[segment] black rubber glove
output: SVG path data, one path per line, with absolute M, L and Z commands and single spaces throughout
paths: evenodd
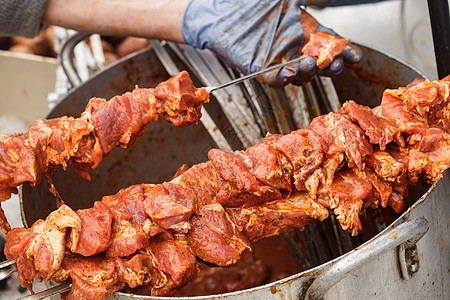
M 318 31 L 325 31 L 337 36 L 332 30 L 321 25 L 299 6 L 304 5 L 321 5 L 332 1 L 304 0 L 281 0 L 277 1 L 269 0 L 191 0 L 188 4 L 184 14 L 182 31 L 185 42 L 199 49 L 209 49 L 216 53 L 229 66 L 244 74 L 252 73 L 275 64 L 287 61 L 301 55 L 301 48 L 307 41 L 311 33 Z M 314 75 L 318 72 L 314 58 L 306 57 L 299 62 L 285 67 L 277 71 L 259 76 L 259 80 L 273 87 L 281 87 L 291 83 L 297 85 L 302 85 L 311 80 Z M 325 76 L 335 76 L 342 72 L 344 65 L 344 61 L 348 63 L 358 63 L 362 57 L 362 51 L 356 46 L 349 44 L 344 51 L 341 56 L 337 57 L 328 68 L 319 72 Z

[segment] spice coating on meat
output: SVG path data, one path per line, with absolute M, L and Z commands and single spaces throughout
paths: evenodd
M 327 218 L 329 214 L 327 209 L 313 200 L 304 192 L 291 194 L 288 199 L 283 199 L 256 206 L 245 208 L 229 209 L 228 211 L 240 231 L 244 232 L 247 237 L 252 241 L 256 241 L 260 239 L 276 235 L 293 230 L 303 230 L 304 226 L 314 220 L 323 220 Z
M 23 272 L 19 272 L 19 280 L 22 286 L 30 287 L 34 278 L 49 280 L 52 276 L 60 267 L 64 259 L 67 241 L 67 248 L 72 252 L 76 251 L 80 235 L 81 225 L 81 221 L 78 215 L 71 209 L 68 206 L 64 205 L 57 210 L 53 212 L 47 217 L 45 221 L 39 220 L 33 224 L 33 226 L 25 231 L 21 228 L 15 228 L 10 231 L 8 235 L 14 238 L 6 242 L 5 247 L 5 255 L 8 257 L 14 257 L 20 253 L 20 260 L 19 265 L 24 267 Z
M 51 264 L 50 270 L 38 267 L 48 256 L 46 251 L 34 251 L 35 245 L 51 236 L 50 229 L 43 231 L 41 224 L 57 224 L 53 222 L 39 220 L 31 229 L 15 229 L 8 233 L 6 254 L 9 259 L 16 259 L 20 277 L 25 285 L 30 285 L 32 277 L 49 278 L 60 281 L 71 277 L 75 285 L 69 297 L 90 296 L 89 286 L 103 296 L 128 286 L 133 287 L 141 284 L 152 285 L 152 295 L 166 295 L 185 284 L 194 277 L 197 271 L 195 257 L 220 266 L 227 266 L 236 262 L 244 250 L 251 250 L 251 242 L 295 229 L 301 229 L 310 222 L 326 219 L 330 213 L 335 214 L 343 229 L 355 235 L 362 230 L 360 217 L 368 207 L 391 206 L 398 214 L 405 209 L 404 199 L 408 193 L 408 185 L 415 184 L 421 179 L 430 182 L 435 182 L 450 165 L 450 135 L 431 113 L 434 109 L 417 109 L 408 103 L 413 95 L 402 101 L 401 96 L 409 90 L 405 88 L 385 91 L 380 107 L 370 110 L 348 103 L 340 113 L 332 113 L 315 118 L 308 128 L 285 135 L 268 135 L 261 143 L 246 150 L 230 153 L 219 150 L 210 150 L 210 160 L 188 169 L 184 168 L 169 182 L 155 185 L 143 184 L 126 188 L 111 196 L 105 196 L 97 207 L 91 208 L 91 230 L 105 225 L 105 218 L 95 213 L 96 209 L 108 209 L 112 215 L 111 240 L 106 240 L 104 234 L 98 234 L 98 243 L 105 243 L 106 251 L 87 258 L 74 254 L 83 234 L 78 234 L 79 239 L 59 233 L 58 240 L 64 235 L 66 248 L 52 249 L 55 257 L 67 255 L 60 265 Z M 439 105 L 448 101 L 449 94 L 443 95 L 427 88 L 430 99 L 424 100 L 424 90 L 414 89 L 420 93 L 418 104 Z M 56 216 L 71 208 L 63 206 L 52 215 Z M 79 271 L 83 265 L 96 264 L 88 271 Z M 126 268 L 132 262 L 142 271 Z M 84 213 L 66 213 L 83 219 Z M 436 81 L 435 85 L 450 85 L 450 82 Z M 73 226 L 62 231 L 73 234 Z M 95 238 L 91 235 L 91 243 L 95 245 Z M 393 115 L 402 117 L 395 121 Z M 444 87 L 436 91 L 448 91 Z
M 122 190 L 114 196 L 107 196 L 102 199 L 102 202 L 108 207 L 112 214 L 111 237 L 111 241 L 108 247 L 107 247 L 105 255 L 108 257 L 124 257 L 133 254 L 138 250 L 148 246 L 149 242 L 146 233 L 142 230 L 145 220 L 145 212 L 143 207 L 144 191 L 143 186 L 134 186 Z
M 165 229 L 171 229 L 179 232 L 186 233 L 189 228 L 189 224 L 187 222 L 194 211 L 195 203 L 195 195 L 192 191 L 177 184 L 171 183 L 169 182 L 156 186 L 146 193 L 146 197 L 144 200 L 144 207 L 145 211 L 150 218 L 161 227 Z
M 225 210 L 219 203 L 206 205 L 191 219 L 192 227 L 187 235 L 187 239 L 195 254 L 199 257 L 208 262 L 221 266 L 227 266 L 235 263 L 239 258 L 241 253 L 246 249 L 251 250 L 250 242 L 246 236 L 238 230 L 236 225 Z
M 317 32 L 310 35 L 310 41 L 303 47 L 302 52 L 307 55 L 315 58 L 317 62 L 317 67 L 322 70 L 328 67 L 336 56 L 340 54 L 344 50 L 348 43 L 348 40 L 343 39 L 325 32 Z
M 79 216 L 81 223 L 80 235 L 75 249 L 73 253 L 79 254 L 85 256 L 91 256 L 97 254 L 106 250 L 111 242 L 111 227 L 113 215 L 107 206 L 103 203 L 99 201 L 95 201 L 94 207 L 77 211 L 77 215 Z
M 399 131 L 391 121 L 381 116 L 376 116 L 370 108 L 358 104 L 353 101 L 349 101 L 344 104 L 340 110 L 340 113 L 347 115 L 362 128 L 372 144 L 378 144 L 380 149 L 383 151 L 390 142 L 394 141 L 401 146 L 404 147 L 404 141 Z
M 108 101 L 104 99 L 92 98 L 80 118 L 64 117 L 48 120 L 38 120 L 31 125 L 27 133 L 0 135 L 0 202 L 9 199 L 12 193 L 18 193 L 17 187 L 24 182 L 28 182 L 32 185 L 36 185 L 44 178 L 53 174 L 60 165 L 65 169 L 70 165 L 85 179 L 90 180 L 89 171 L 97 168 L 101 161 L 103 156 L 108 154 L 112 149 L 118 146 L 125 148 L 130 147 L 144 130 L 146 125 L 162 116 L 176 126 L 185 126 L 198 123 L 202 104 L 209 101 L 209 96 L 205 89 L 196 89 L 185 71 L 158 85 L 155 89 L 145 89 L 136 87 L 134 91 L 115 97 Z M 3 231 L 7 232 L 10 228 L 0 207 L 0 224 Z

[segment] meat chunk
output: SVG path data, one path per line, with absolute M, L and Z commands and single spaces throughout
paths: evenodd
M 247 208 L 229 209 L 231 215 L 239 230 L 244 232 L 251 241 L 256 241 L 262 238 L 271 236 L 298 229 L 302 230 L 304 226 L 314 220 L 323 220 L 328 217 L 328 210 L 321 205 L 312 200 L 305 192 L 292 194 L 288 199 L 284 199 L 260 205 Z
M 427 163 L 424 169 L 426 180 L 431 183 L 442 177 L 442 173 L 448 168 L 450 167 L 450 135 L 442 130 L 437 128 L 428 128 L 422 136 L 419 143 L 417 145 L 417 150 L 424 154 L 427 159 Z
M 399 130 L 402 133 L 412 134 L 423 131 L 426 127 L 426 120 L 418 114 L 414 112 L 406 110 L 402 101 L 397 95 L 393 96 L 391 92 L 384 91 L 382 100 L 381 105 L 382 115 L 393 123 Z
M 92 208 L 77 211 L 77 215 L 79 216 L 81 223 L 81 229 L 78 242 L 73 253 L 79 254 L 85 256 L 91 256 L 97 254 L 106 250 L 111 242 L 111 225 L 113 216 L 109 208 L 103 203 L 97 200 Z
M 160 84 L 155 88 L 154 93 L 155 97 L 163 101 L 165 114 L 163 117 L 174 125 L 179 127 L 193 124 L 197 124 L 201 116 L 201 104 L 209 101 L 209 94 L 205 89 L 199 88 L 195 88 L 187 72 L 183 71 L 166 81 Z
M 302 50 L 303 54 L 314 57 L 317 63 L 317 67 L 322 70 L 328 67 L 334 59 L 337 56 L 342 53 L 342 52 L 348 44 L 348 40 L 343 39 L 325 32 L 317 32 L 312 34 L 311 34 L 309 42 L 304 46 Z
M 85 299 L 101 300 L 105 299 L 106 295 L 110 294 L 123 288 L 125 283 L 121 279 L 114 259 L 105 259 L 101 256 L 97 256 L 82 258 L 76 255 L 68 255 L 64 261 L 55 279 L 61 282 L 70 277 L 72 281 L 71 290 L 61 295 L 61 298 L 66 300 Z
M 315 133 L 310 130 L 299 130 L 279 138 L 274 144 L 275 149 L 284 155 L 292 165 L 292 172 L 295 186 L 297 190 L 302 190 L 304 183 L 311 174 L 319 167 L 323 160 L 323 151 L 321 143 Z
M 186 222 L 190 217 L 194 210 L 196 200 L 195 195 L 190 189 L 185 188 L 180 185 L 172 183 L 164 183 L 153 188 L 145 195 L 144 204 L 144 208 L 147 214 L 152 220 L 165 229 L 172 229 L 177 231 L 186 233 L 189 228 L 189 224 Z
M 128 258 L 115 260 L 118 271 L 122 276 L 124 281 L 130 288 L 134 288 L 140 286 L 145 286 L 149 285 L 152 287 L 160 287 L 164 285 L 167 281 L 167 276 L 161 271 L 154 267 L 154 260 L 151 251 L 146 247 L 145 252 L 136 254 Z
M 403 138 L 395 125 L 389 120 L 381 116 L 376 116 L 370 108 L 356 104 L 354 101 L 349 101 L 342 106 L 340 113 L 348 115 L 352 120 L 358 123 L 360 127 L 364 130 L 366 135 L 372 144 L 378 144 L 381 150 L 385 149 L 387 144 L 394 141 L 401 146 L 405 145 Z
M 150 104 L 156 114 L 163 114 L 162 104 L 156 99 L 151 90 L 140 89 L 138 88 L 131 92 L 126 93 L 122 96 L 116 96 L 93 111 L 91 119 L 95 129 L 95 135 L 99 138 L 100 144 L 104 154 L 108 154 L 112 149 L 119 145 L 126 148 L 132 140 L 133 135 L 139 134 L 144 123 L 144 117 L 149 109 Z
M 70 251 L 75 251 L 80 235 L 81 225 L 81 221 L 78 215 L 66 205 L 62 205 L 59 209 L 53 212 L 45 220 L 39 220 L 33 224 L 31 228 L 25 230 L 15 229 L 8 233 L 7 239 L 13 241 L 20 241 L 19 246 L 7 244 L 8 247 L 5 253 L 8 259 L 13 259 L 20 260 L 22 265 L 30 267 L 33 273 L 38 274 L 38 277 L 47 280 L 59 269 L 64 259 L 66 240 L 66 234 L 69 228 L 70 230 L 68 237 L 71 246 Z M 25 273 L 30 273 L 25 269 L 19 269 L 19 275 L 25 286 L 29 286 L 33 280 Z
M 278 140 L 278 135 L 270 135 L 264 139 L 258 144 L 246 150 L 245 153 L 248 158 L 246 162 L 249 168 L 250 173 L 263 183 L 272 187 L 285 190 L 292 190 L 292 184 L 290 178 L 290 170 L 292 167 L 283 162 L 283 158 L 280 154 L 275 145 Z
M 149 248 L 151 250 L 154 261 L 154 265 L 156 269 L 165 273 L 168 280 L 159 286 L 154 286 L 152 290 L 152 295 L 164 295 L 173 290 L 182 287 L 194 278 L 198 272 L 196 259 L 192 249 L 188 245 L 186 241 L 162 239 L 153 239 Z
M 18 279 L 21 286 L 25 287 L 32 290 L 32 284 L 35 277 L 40 278 L 34 266 L 33 258 L 28 258 L 26 255 L 26 251 L 30 246 L 37 234 L 31 230 L 24 228 L 14 228 L 8 232 L 5 246 L 4 253 L 7 259 L 16 259 L 16 267 L 18 271 Z
M 441 100 L 438 93 L 438 85 L 434 82 L 423 80 L 420 83 L 416 81 L 415 83 L 408 85 L 408 87 L 398 89 L 399 93 L 396 94 L 399 96 L 408 111 L 413 111 L 417 112 L 421 116 L 427 118 L 430 108 L 436 104 Z M 396 93 L 393 91 L 394 95 Z
M 211 162 L 206 162 L 194 166 L 180 175 L 174 180 L 177 181 L 182 182 L 182 184 L 196 194 L 196 210 L 205 205 L 215 202 L 216 195 L 220 189 L 220 187 L 224 184 L 224 180 L 222 179 L 218 170 L 216 170 Z
M 361 210 L 363 206 L 363 202 L 372 194 L 372 186 L 365 180 L 358 176 L 356 172 L 350 169 L 346 169 L 336 173 L 333 181 L 331 185 L 323 187 L 319 192 L 318 202 L 326 207 L 332 209 L 343 229 L 350 231 L 354 236 L 362 229 L 362 225 L 359 216 Z
M 428 121 L 431 126 L 436 126 L 449 133 L 450 129 L 450 81 L 441 80 L 437 82 L 438 88 L 439 99 L 440 99 L 439 103 L 431 107 L 428 116 Z
M 102 200 L 110 209 L 112 213 L 112 218 L 111 233 L 112 237 L 110 243 L 106 249 L 105 255 L 108 257 L 123 257 L 128 256 L 134 253 L 138 250 L 147 247 L 149 243 L 149 240 L 142 228 L 145 222 L 146 217 L 143 205 L 144 194 L 142 186 L 138 185 L 120 191 L 116 195 L 104 197 Z
M 386 151 L 376 150 L 373 154 L 366 156 L 365 161 L 367 167 L 372 169 L 376 173 L 378 177 L 384 181 L 392 183 L 396 181 L 398 177 L 402 174 L 406 172 L 406 166 L 400 162 L 399 162 Z
M 205 261 L 220 266 L 228 266 L 235 263 L 239 258 L 241 253 L 246 249 L 251 250 L 250 244 L 247 238 L 240 232 L 227 213 L 220 204 L 211 204 L 203 206 L 198 213 L 191 218 L 192 229 L 187 233 L 187 239 L 195 254 Z
M 389 202 L 390 197 L 393 191 L 392 184 L 383 180 L 372 171 L 367 169 L 359 176 L 367 180 L 367 182 L 371 184 L 372 188 L 373 196 L 368 199 L 369 201 L 364 201 L 363 209 L 368 207 L 377 208 L 379 203 L 383 208 L 386 208 Z
M 344 116 L 336 113 L 330 113 L 326 115 L 317 117 L 313 120 L 308 128 L 318 134 L 323 139 L 323 148 L 325 153 L 330 156 L 341 152 L 345 153 L 349 167 L 357 167 L 358 169 L 362 169 L 362 164 L 365 156 L 373 152 L 372 146 L 365 135 L 363 130 Z
M 226 207 L 246 206 L 250 206 L 265 202 L 271 199 L 277 199 L 281 197 L 280 191 L 278 189 L 265 185 L 250 173 L 245 161 L 247 159 L 247 155 L 243 152 L 235 154 L 216 149 L 213 149 L 209 151 L 208 155 L 212 163 L 221 176 L 228 184 L 223 184 L 220 190 L 216 196 L 216 200 Z

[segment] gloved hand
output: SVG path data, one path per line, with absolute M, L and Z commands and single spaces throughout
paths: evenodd
M 329 0 L 205 0 L 190 0 L 184 12 L 182 31 L 183 37 L 186 43 L 200 49 L 210 49 L 223 59 L 226 64 L 244 74 L 249 74 L 278 63 L 284 62 L 297 57 L 302 54 L 301 49 L 307 42 L 311 33 L 323 31 L 336 35 L 332 30 L 321 25 L 311 16 L 302 9 L 299 5 L 321 5 L 332 1 Z M 329 67 L 322 71 L 317 70 L 314 58 L 306 57 L 299 62 L 285 67 L 277 71 L 259 76 L 260 81 L 274 87 L 281 87 L 291 83 L 297 85 L 302 85 L 311 80 L 314 75 L 318 72 L 325 76 L 335 76 L 342 72 L 344 65 L 344 61 L 348 63 L 358 63 L 362 57 L 362 51 L 356 46 L 349 44 L 340 57 L 335 58 Z

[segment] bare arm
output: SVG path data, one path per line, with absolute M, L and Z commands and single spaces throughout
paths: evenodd
M 181 26 L 183 14 L 188 0 L 152 0 L 148 1 L 138 0 L 79 0 L 75 1 L 71 0 L 49 0 L 42 22 L 46 24 L 59 26 L 84 32 L 123 36 L 127 35 L 170 40 L 176 42 L 184 42 L 181 31 Z

